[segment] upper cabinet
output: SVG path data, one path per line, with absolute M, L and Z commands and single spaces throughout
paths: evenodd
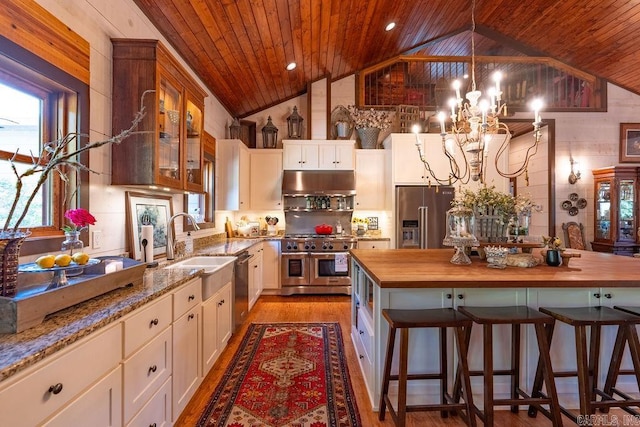
M 283 210 L 282 199 L 282 167 L 283 161 L 281 149 L 251 149 L 250 154 L 250 206 L 252 210 Z
M 205 93 L 159 41 L 155 40 L 121 39 L 112 39 L 113 51 L 113 132 L 128 128 L 136 113 L 141 109 L 141 100 L 145 108 L 145 115 L 137 130 L 141 132 L 131 136 L 122 143 L 112 145 L 112 185 L 154 185 L 174 190 L 203 191 L 203 147 L 202 140 Z M 150 92 L 143 97 L 145 90 Z
M 593 170 L 595 191 L 594 240 L 592 244 L 593 251 L 608 252 L 624 255 L 630 255 L 638 251 L 640 247 L 637 234 L 638 220 L 637 192 L 638 188 L 638 168 L 627 166 L 610 167 Z
M 356 188 L 355 205 L 356 209 L 369 210 L 386 210 L 390 209 L 390 191 L 387 190 L 389 181 L 389 168 L 390 150 L 366 149 L 355 150 L 355 166 Z
M 328 170 L 333 169 L 354 170 L 354 140 L 348 140 L 340 141 L 332 140 L 283 140 L 283 168 L 287 170 Z
M 240 139 L 230 139 L 228 140 L 218 140 L 216 144 L 216 209 L 225 210 L 246 210 L 250 208 L 250 150 Z

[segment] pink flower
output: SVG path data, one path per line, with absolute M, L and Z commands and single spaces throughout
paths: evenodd
M 64 225 L 63 228 L 64 231 L 81 231 L 86 228 L 88 228 L 88 225 L 94 225 L 96 221 L 95 217 L 86 210 L 81 208 L 77 209 L 70 209 L 65 212 L 64 216 L 72 222 L 73 226 Z

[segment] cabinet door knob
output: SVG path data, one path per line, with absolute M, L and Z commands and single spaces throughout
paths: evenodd
M 62 390 L 63 389 L 63 385 L 60 383 L 56 383 L 58 384 L 52 385 L 50 386 L 48 390 L 49 393 L 51 393 L 55 395 L 59 394 Z
M 157 318 L 156 318 L 152 320 L 151 319 L 150 326 L 150 327 L 153 326 L 158 325 L 159 322 Z
M 612 294 L 611 293 L 608 293 L 604 294 L 604 297 L 608 299 L 611 299 L 612 298 Z
M 599 293 L 594 293 L 593 297 L 594 296 L 596 298 L 600 298 L 601 296 L 601 294 Z
M 364 356 L 363 355 L 359 355 L 359 359 L 364 359 Z
M 457 297 L 458 299 L 462 300 L 464 298 L 463 294 L 458 294 Z
M 364 334 L 364 331 L 363 330 L 359 330 L 359 334 L 362 335 Z
M 191 301 L 195 299 L 195 295 L 191 294 L 193 295 L 189 295 L 188 300 L 189 301 Z
M 452 295 L 451 293 L 447 293 L 446 296 L 447 299 L 452 299 Z
M 153 366 L 149 367 L 148 371 L 148 375 L 152 374 L 150 373 L 155 373 L 157 370 L 157 365 L 151 365 Z
M 157 427 L 157 424 L 155 423 L 153 423 L 148 426 L 150 427 Z
M 189 314 L 188 319 L 188 320 L 192 320 L 195 316 L 193 313 L 191 314 Z

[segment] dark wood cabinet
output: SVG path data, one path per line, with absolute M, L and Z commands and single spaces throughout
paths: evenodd
M 639 168 L 630 166 L 616 166 L 593 170 L 594 180 L 594 202 L 595 206 L 594 219 L 594 240 L 591 244 L 593 251 L 606 252 L 630 256 L 640 250 L 640 244 L 638 240 L 638 182 Z
M 126 39 L 112 39 L 113 49 L 113 95 L 112 108 L 113 132 L 128 128 L 134 116 L 141 106 L 142 94 L 146 91 L 152 91 L 144 96 L 145 116 L 136 133 L 120 145 L 112 145 L 112 185 L 156 186 L 168 190 L 203 192 L 203 152 L 202 135 L 204 128 L 204 99 L 206 94 L 160 42 L 156 40 Z

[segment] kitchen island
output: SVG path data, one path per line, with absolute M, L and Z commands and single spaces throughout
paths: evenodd
M 417 309 L 443 307 L 527 305 L 535 309 L 539 307 L 640 305 L 640 260 L 609 254 L 584 251 L 570 251 L 580 253 L 580 258 L 572 258 L 568 266 L 552 267 L 543 264 L 530 268 L 508 267 L 502 270 L 487 268 L 487 263 L 475 257 L 471 265 L 454 265 L 449 262 L 453 254 L 453 249 L 401 250 L 361 250 L 352 250 L 353 293 L 352 298 L 352 339 L 359 355 L 360 364 L 374 411 L 378 408 L 388 326 L 381 316 L 381 310 L 386 308 L 405 309 Z M 422 329 L 411 335 L 409 362 L 410 372 L 436 371 L 439 362 L 437 350 L 437 335 L 435 331 Z M 575 349 L 572 329 L 558 323 L 552 344 L 552 361 L 555 370 L 568 370 L 575 368 Z M 533 330 L 527 329 L 523 336 L 522 384 L 531 384 L 537 361 L 537 347 Z M 494 362 L 496 367 L 505 367 L 509 360 L 510 335 L 506 326 L 494 328 Z M 577 407 L 577 389 L 575 378 L 556 380 L 561 402 L 567 407 Z M 426 396 L 438 397 L 438 383 L 414 381 L 409 383 L 409 398 L 424 401 Z M 470 365 L 472 370 L 481 370 L 481 330 L 475 326 L 470 347 Z M 496 395 L 506 396 L 508 392 L 508 377 L 497 377 L 495 387 Z M 604 348 L 612 348 L 615 337 L 614 330 L 604 328 L 601 343 Z M 638 393 L 637 386 L 622 376 L 618 382 L 621 389 Z M 480 398 L 482 390 L 481 378 L 477 377 L 472 379 L 473 394 Z M 608 360 L 601 360 L 600 373 L 604 381 Z M 454 355 L 451 338 L 448 342 L 449 355 Z M 540 257 L 540 250 L 534 250 L 534 256 Z M 626 357 L 622 366 L 627 366 Z

